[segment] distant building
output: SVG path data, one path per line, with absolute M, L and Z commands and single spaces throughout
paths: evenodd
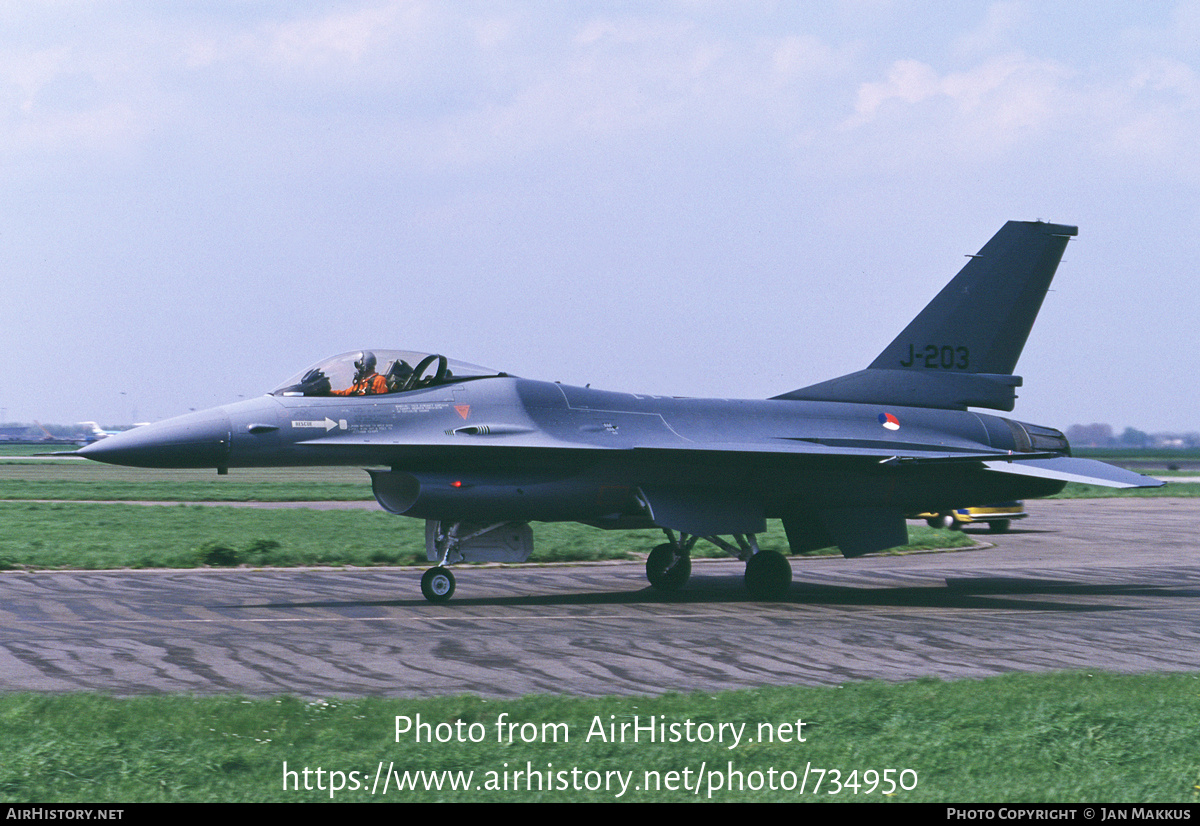
M 46 428 L 36 425 L 8 425 L 0 426 L 0 443 L 21 444 L 74 444 L 76 439 L 68 437 L 53 436 Z
M 1067 429 L 1066 435 L 1072 446 L 1081 447 L 1108 447 L 1114 445 L 1115 441 L 1112 427 L 1107 424 L 1094 423 L 1087 425 L 1073 425 Z
M 1096 423 L 1087 425 L 1073 425 L 1066 430 L 1067 438 L 1073 447 L 1154 449 L 1175 450 L 1200 449 L 1200 433 L 1159 433 L 1149 434 L 1131 427 L 1125 428 L 1119 436 L 1115 434 L 1113 428 L 1107 424 Z

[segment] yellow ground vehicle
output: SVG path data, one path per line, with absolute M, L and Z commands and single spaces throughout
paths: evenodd
M 940 513 L 925 513 L 917 514 L 913 518 L 924 519 L 930 527 L 960 530 L 970 524 L 986 524 L 990 532 L 1002 533 L 1008 530 L 1013 520 L 1022 519 L 1028 516 L 1022 501 L 1011 501 L 979 507 L 962 508 Z

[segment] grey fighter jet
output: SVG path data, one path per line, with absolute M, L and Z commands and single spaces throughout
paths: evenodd
M 763 400 L 676 398 L 616 392 L 531 380 L 434 354 L 377 349 L 335 356 L 297 375 L 266 396 L 146 425 L 81 448 L 77 454 L 97 461 L 154 468 L 216 468 L 347 465 L 368 468 L 379 505 L 391 513 L 425 519 L 427 555 L 436 564 L 423 576 L 422 591 L 434 603 L 450 599 L 456 584 L 448 565 L 464 561 L 525 561 L 533 549 L 531 522 L 572 521 L 607 529 L 659 527 L 668 540 L 651 551 L 645 564 L 650 585 L 665 592 L 683 587 L 690 573 L 690 551 L 701 537 L 746 562 L 745 584 L 755 598 L 778 598 L 790 587 L 791 567 L 785 556 L 756 545 L 768 518 L 781 519 L 793 554 L 836 545 L 847 558 L 907 544 L 906 515 L 1053 495 L 1070 480 L 1117 487 L 1158 486 L 1161 482 L 1093 460 L 1074 458 L 1062 432 L 968 409 L 1012 410 L 1021 378 L 1012 373 L 1069 238 L 1078 234 L 1075 227 L 1037 222 L 1008 222 L 865 370 Z

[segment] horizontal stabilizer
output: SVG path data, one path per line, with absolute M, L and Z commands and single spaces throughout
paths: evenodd
M 1117 488 L 1160 487 L 1164 482 L 1121 468 L 1095 460 L 1070 457 L 1050 458 L 1009 461 L 985 461 L 984 465 L 991 470 L 1004 473 L 1037 477 Z

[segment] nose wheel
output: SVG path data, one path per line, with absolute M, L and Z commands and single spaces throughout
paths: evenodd
M 448 601 L 453 595 L 455 588 L 455 579 L 450 570 L 444 567 L 439 566 L 427 570 L 422 577 L 421 584 L 422 593 L 428 601 L 435 603 L 443 603 Z

